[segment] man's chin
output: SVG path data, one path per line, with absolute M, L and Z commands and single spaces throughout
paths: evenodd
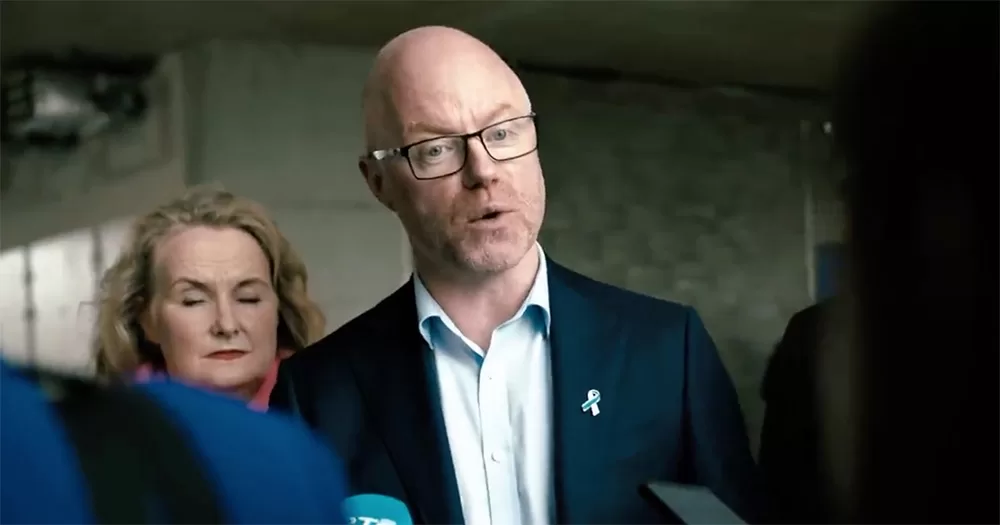
M 464 250 L 460 255 L 460 264 L 471 273 L 483 275 L 493 275 L 502 273 L 515 267 L 523 260 L 531 245 L 523 246 L 524 243 L 504 242 L 487 242 L 473 248 Z

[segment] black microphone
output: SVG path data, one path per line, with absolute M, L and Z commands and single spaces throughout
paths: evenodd
M 687 485 L 665 482 L 650 482 L 639 487 L 640 494 L 662 512 L 669 523 L 689 525 L 747 525 L 744 521 L 710 490 L 704 486 Z

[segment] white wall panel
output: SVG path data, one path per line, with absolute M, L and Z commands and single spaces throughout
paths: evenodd
M 29 327 L 25 317 L 26 309 L 25 286 L 26 250 L 22 248 L 17 248 L 0 253 L 0 351 L 5 358 L 15 362 L 25 362 L 30 358 L 29 336 L 28 331 Z
M 110 221 L 103 224 L 98 227 L 98 231 L 100 246 L 100 267 L 97 274 L 102 275 L 113 264 L 120 254 L 126 243 L 130 228 L 134 219 L 130 217 L 126 217 Z
M 94 297 L 95 285 L 95 276 L 93 268 L 94 234 L 91 228 L 86 228 L 34 243 L 29 251 L 32 279 L 32 293 L 36 310 L 35 326 L 36 334 L 36 359 L 38 363 L 55 368 L 74 370 L 87 368 L 90 362 L 89 343 L 92 328 L 86 324 L 88 306 Z

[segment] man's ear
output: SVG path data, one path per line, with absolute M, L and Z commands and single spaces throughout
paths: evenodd
M 391 211 L 395 213 L 395 208 L 390 197 L 390 192 L 387 190 L 385 176 L 378 166 L 375 166 L 373 162 L 366 160 L 360 160 L 358 166 L 373 196 L 384 206 Z

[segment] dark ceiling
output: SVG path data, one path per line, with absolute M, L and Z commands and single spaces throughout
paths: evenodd
M 711 84 L 747 84 L 824 91 L 830 86 L 838 54 L 859 23 L 865 21 L 871 2 L 726 1 L 543 1 L 539 0 L 443 2 L 431 1 L 202 1 L 4 0 L 0 5 L 0 50 L 5 58 L 29 51 L 59 51 L 75 46 L 94 51 L 117 53 L 160 53 L 215 38 L 249 38 L 323 44 L 377 46 L 407 28 L 427 24 L 444 24 L 462 28 L 485 40 L 507 57 L 534 64 L 575 68 L 607 68 L 631 74 Z

